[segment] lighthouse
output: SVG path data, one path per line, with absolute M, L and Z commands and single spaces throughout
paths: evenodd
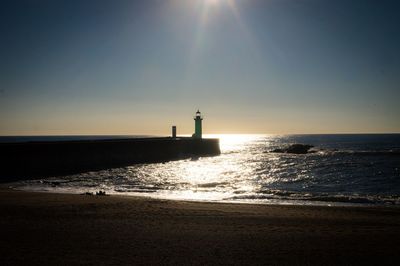
M 203 117 L 201 115 L 200 111 L 198 110 L 194 118 L 195 122 L 195 133 L 193 135 L 194 138 L 201 139 L 202 137 L 202 123 Z

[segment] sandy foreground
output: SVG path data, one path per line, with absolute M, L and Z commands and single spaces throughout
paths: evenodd
M 1 188 L 0 193 L 0 265 L 157 265 L 161 264 L 176 265 L 224 265 L 228 264 L 251 265 L 398 265 L 400 258 L 400 208 L 388 207 L 322 207 L 231 204 L 156 200 L 144 198 L 113 196 L 91 196 L 24 192 Z

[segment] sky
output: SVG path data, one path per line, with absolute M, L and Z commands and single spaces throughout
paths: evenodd
M 192 134 L 194 129 L 193 115 L 199 108 L 204 116 L 203 133 L 250 133 L 273 134 L 310 133 L 400 133 L 400 1 L 340 0 L 147 0 L 140 1 L 100 0 L 3 0 L 0 6 L 0 135 L 17 135 L 148 134 L 152 135 L 169 134 L 172 125 L 178 126 L 178 134 Z

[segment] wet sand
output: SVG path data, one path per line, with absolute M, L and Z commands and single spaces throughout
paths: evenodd
M 396 265 L 400 260 L 400 208 L 378 207 L 331 207 L 289 206 L 207 203 L 157 200 L 144 198 L 113 196 L 90 196 L 23 192 L 0 188 L 0 265 L 7 265 L 178 265 L 219 265 L 234 264 L 243 265 Z

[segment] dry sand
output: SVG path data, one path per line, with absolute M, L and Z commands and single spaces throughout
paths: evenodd
M 0 188 L 0 265 L 136 265 L 140 264 L 153 265 L 165 264 L 204 265 L 226 264 L 257 265 L 367 265 L 398 264 L 400 260 L 400 208 L 378 207 L 374 208 L 338 207 L 279 206 L 259 205 L 208 203 L 156 200 L 152 199 L 114 196 L 90 196 L 23 192 Z

